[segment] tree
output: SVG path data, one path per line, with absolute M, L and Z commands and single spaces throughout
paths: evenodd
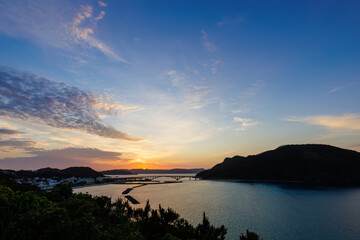
M 259 240 L 259 236 L 254 232 L 252 232 L 247 229 L 246 231 L 246 235 L 241 234 L 240 239 L 241 240 Z
M 125 240 L 174 240 L 185 239 L 208 240 L 224 240 L 226 232 L 225 226 L 217 227 L 211 225 L 204 212 L 202 224 L 198 224 L 196 228 L 190 224 L 171 208 L 166 208 L 151 209 L 149 200 L 143 209 L 133 209 L 128 202 L 120 199 L 112 202 L 111 198 L 103 196 L 99 197 L 93 197 L 88 194 L 74 194 L 69 186 L 59 186 L 50 191 L 30 191 L 26 188 L 16 191 L 6 185 L 0 185 L 0 227 L 2 239 L 13 240 L 17 239 L 32 240 L 60 239 L 77 240 L 92 240 L 105 239 L 114 240 L 118 239 Z M 247 231 L 247 236 L 242 236 L 241 240 L 258 240 L 258 238 L 250 238 L 254 233 Z M 9 186 L 18 186 L 13 181 Z
M 212 240 L 224 240 L 227 232 L 227 231 L 223 224 L 220 228 L 217 228 L 210 224 L 210 223 L 204 212 L 203 215 L 203 222 L 196 227 L 196 231 L 197 239 Z

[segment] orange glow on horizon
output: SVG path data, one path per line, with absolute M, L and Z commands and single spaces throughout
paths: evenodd
M 138 159 L 134 159 L 126 161 L 114 161 L 102 159 L 101 161 L 93 161 L 87 165 L 97 171 L 101 171 L 117 169 L 141 169 L 146 170 L 159 169 L 163 170 L 170 169 L 185 169 L 204 168 L 209 168 L 213 165 L 204 167 L 200 164 L 187 164 L 183 162 L 179 162 L 178 160 L 171 161 L 171 160 L 164 161 L 164 159 L 152 161 L 147 159 L 136 158 Z
M 118 169 L 144 169 L 142 170 L 149 169 L 167 169 L 180 168 L 184 168 L 182 167 L 167 165 L 165 165 L 153 163 L 137 162 L 134 163 L 124 164 L 118 165 L 120 164 L 98 164 L 90 166 L 91 167 L 96 170 L 101 171 L 105 170 Z

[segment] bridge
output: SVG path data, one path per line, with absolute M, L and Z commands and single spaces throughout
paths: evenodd
M 177 175 L 173 175 L 169 176 L 165 175 L 151 175 L 147 176 L 141 176 L 123 177 L 113 178 L 113 180 L 118 181 L 132 182 L 133 181 L 151 181 L 158 178 L 172 178 L 178 181 L 181 179 L 186 178 L 187 178 L 190 180 L 198 180 L 200 179 L 195 177 L 195 176 Z

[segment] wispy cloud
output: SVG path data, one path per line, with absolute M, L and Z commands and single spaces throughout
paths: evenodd
M 169 78 L 170 79 L 173 86 L 179 86 L 183 80 L 183 74 L 181 73 L 179 73 L 175 70 L 171 70 L 167 72 L 167 74 Z
M 332 115 L 321 115 L 315 116 L 297 117 L 293 117 L 284 119 L 282 119 L 286 121 L 301 122 L 311 125 L 316 125 L 321 126 L 332 129 L 343 129 L 356 130 L 360 130 L 360 114 L 345 114 L 340 116 Z
M 214 75 L 218 73 L 218 66 L 223 62 L 220 60 L 213 60 L 212 62 L 211 60 L 210 69 L 211 73 Z
M 330 92 L 328 93 L 332 93 L 337 92 L 343 89 L 341 88 L 343 87 L 334 87 L 328 91 Z
M 232 112 L 233 114 L 246 113 L 248 112 L 248 110 L 242 109 L 235 109 L 237 110 L 232 110 Z
M 264 82 L 260 80 L 259 80 L 255 82 L 251 85 L 252 86 L 246 89 L 242 92 L 242 97 L 244 98 L 248 98 L 254 96 L 262 89 L 266 86 Z
M 206 50 L 210 52 L 213 52 L 217 50 L 218 48 L 214 43 L 210 41 L 208 34 L 208 33 L 203 30 L 201 30 L 202 38 L 202 43 Z
M 188 109 L 200 109 L 204 107 L 210 103 L 207 98 L 207 96 L 212 90 L 205 86 L 196 86 L 188 75 L 180 71 L 172 70 L 166 73 L 167 77 L 170 81 L 173 87 L 175 87 L 178 92 L 179 96 L 178 100 L 183 99 L 182 104 Z
M 1 128 L 0 131 L 0 136 L 3 135 L 21 135 L 25 133 L 21 132 L 15 130 L 3 128 Z
M 105 44 L 96 38 L 94 37 L 94 33 L 97 26 L 97 21 L 101 20 L 105 15 L 105 11 L 101 11 L 95 18 L 93 15 L 93 7 L 89 5 L 81 5 L 81 9 L 77 13 L 72 22 L 64 25 L 67 33 L 68 38 L 70 38 L 73 42 L 87 46 L 96 48 L 100 51 L 105 55 L 117 61 L 128 62 L 119 56 L 111 49 Z
M 359 85 L 360 83 L 360 82 L 352 82 L 350 83 L 345 85 L 339 86 L 334 87 L 329 90 L 329 93 L 333 93 L 343 90 L 343 89 L 357 85 Z
M 7 158 L 0 160 L 0 165 L 2 168 L 23 169 L 36 169 L 46 167 L 51 167 L 64 168 L 72 166 L 91 166 L 93 167 L 99 164 L 105 165 L 108 163 L 114 164 L 115 163 L 120 164 L 125 162 L 130 159 L 124 154 L 116 152 L 108 151 L 104 151 L 94 148 L 64 148 L 66 149 L 44 150 L 35 150 L 28 152 L 34 156 L 30 157 L 23 157 Z
M 7 118 L 34 122 L 57 128 L 77 130 L 104 137 L 132 141 L 140 140 L 131 137 L 127 134 L 117 130 L 102 121 L 99 117 L 97 108 L 99 101 L 92 93 L 82 91 L 75 87 L 53 81 L 33 75 L 5 68 L 0 68 L 0 116 Z M 100 110 L 107 110 L 105 108 Z
M 15 135 L 25 134 L 24 133 L 8 129 L 0 129 L 0 153 L 3 153 L 18 152 L 17 150 L 21 151 L 22 152 L 27 152 L 37 150 L 42 150 L 42 148 L 38 148 L 37 143 L 33 139 L 29 138 L 25 138 L 13 137 Z
M 85 5 L 77 5 L 78 2 L 66 2 L 57 0 L 44 3 L 43 1 L 37 0 L 28 1 L 20 0 L 15 0 L 11 1 L 0 1 L 0 31 L 8 35 L 18 37 L 23 37 L 29 39 L 42 46 L 49 46 L 66 50 L 74 54 L 76 47 L 78 46 L 82 47 L 82 51 L 88 48 L 93 48 L 97 49 L 106 56 L 116 61 L 127 62 L 124 58 L 120 57 L 117 53 L 99 39 L 95 37 L 95 33 L 99 20 L 103 19 L 106 13 L 104 10 L 99 10 L 97 6 Z M 104 2 L 99 2 L 99 6 L 103 8 L 107 6 Z M 65 9 L 64 4 L 71 4 Z
M 238 17 L 231 19 L 225 19 L 216 23 L 217 26 L 221 27 L 225 25 L 234 24 L 238 24 L 244 21 L 245 18 L 242 16 L 238 16 Z
M 241 126 L 237 128 L 236 129 L 236 130 L 241 131 L 248 129 L 250 127 L 254 126 L 258 124 L 259 123 L 251 119 L 242 118 L 238 117 L 234 117 L 232 122 L 241 123 Z
M 208 89 L 210 87 L 204 86 L 202 86 L 192 85 L 192 88 L 196 90 Z
M 45 4 L 41 1 L 36 0 L 32 1 L 15 0 L 13 1 L 0 1 L 0 31 L 8 35 L 16 37 L 24 37 L 32 40 L 41 45 L 49 45 L 53 47 L 65 49 L 70 49 L 69 43 L 65 41 L 63 37 L 61 37 L 61 24 L 66 21 L 67 16 L 59 14 L 60 2 L 53 1 L 52 4 Z
M 202 64 L 203 67 L 208 68 L 210 72 L 214 75 L 218 74 L 219 72 L 219 68 L 222 64 L 223 63 L 221 59 L 218 59 L 214 60 L 210 60 L 203 63 Z
M 95 160 L 93 159 L 99 160 L 103 159 L 103 161 L 107 161 L 108 160 L 112 161 L 116 160 L 118 161 L 122 160 L 121 157 L 123 155 L 122 153 L 107 151 L 100 150 L 96 148 L 79 148 L 71 147 L 73 148 L 57 149 L 51 150 L 33 151 L 32 154 L 34 154 L 38 156 L 61 156 L 65 158 L 76 160 Z
M 29 139 L 23 138 L 14 138 L 12 139 L 4 140 L 0 140 L 0 147 L 20 148 L 23 149 L 23 148 L 34 147 L 36 144 L 37 143 Z
M 110 94 L 105 94 L 103 95 L 94 95 L 94 103 L 92 103 L 92 105 L 95 109 L 99 110 L 99 114 L 103 116 L 109 116 L 113 115 L 118 116 L 121 112 L 128 111 L 134 111 L 141 110 L 142 108 L 138 106 L 130 106 L 119 103 L 113 99 L 115 98 Z
M 101 11 L 99 15 L 93 19 L 97 20 L 96 21 L 100 20 L 104 18 L 106 12 L 105 11 Z
M 106 7 L 107 5 L 107 3 L 100 1 L 98 1 L 99 6 L 102 7 Z

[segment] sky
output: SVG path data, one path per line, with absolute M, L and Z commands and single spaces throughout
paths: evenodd
M 88 166 L 98 170 L 144 168 L 210 168 L 227 157 L 252 155 L 286 144 L 301 144 L 310 143 L 327 144 L 360 151 L 360 29 L 359 1 L 268 1 L 246 0 L 230 1 L 144 1 L 27 0 L 0 0 L 0 169 L 36 169 L 46 167 L 65 168 L 71 166 Z

